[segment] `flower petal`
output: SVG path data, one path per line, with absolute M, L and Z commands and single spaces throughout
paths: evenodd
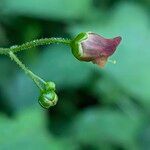
M 108 57 L 103 56 L 98 58 L 97 58 L 92 61 L 93 63 L 98 65 L 99 67 L 103 68 L 105 65 L 107 61 Z

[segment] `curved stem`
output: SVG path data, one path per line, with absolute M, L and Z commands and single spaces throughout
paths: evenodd
M 48 45 L 54 43 L 60 43 L 68 45 L 70 45 L 71 41 L 72 40 L 61 38 L 46 38 L 42 39 L 39 39 L 28 42 L 21 45 L 18 45 L 12 46 L 9 48 L 0 48 L 0 55 L 5 55 L 9 56 L 12 60 L 16 62 L 16 63 L 25 73 L 26 74 L 31 78 L 40 90 L 41 92 L 41 94 L 39 98 L 39 103 L 40 103 L 42 107 L 47 108 L 51 107 L 49 106 L 54 106 L 57 102 L 58 98 L 55 92 L 55 84 L 52 82 L 45 82 L 43 79 L 36 75 L 23 64 L 14 53 L 27 49 L 29 49 L 37 46 L 44 45 Z
M 31 77 L 32 81 L 33 80 L 40 90 L 43 90 L 43 86 L 47 83 L 45 81 L 36 75 L 25 66 L 18 58 L 12 51 L 9 51 L 9 55 L 11 59 L 15 61 L 22 70 L 24 70 L 25 73 L 30 77 Z
M 18 45 L 12 46 L 9 48 L 0 48 L 0 54 L 4 54 L 6 55 L 10 52 L 8 51 L 13 51 L 11 52 L 15 53 L 19 51 L 22 51 L 23 50 L 32 48 L 37 46 L 44 45 L 48 45 L 54 43 L 62 43 L 68 45 L 70 45 L 71 40 L 62 38 L 42 38 L 44 39 L 39 39 L 28 42 L 21 45 Z

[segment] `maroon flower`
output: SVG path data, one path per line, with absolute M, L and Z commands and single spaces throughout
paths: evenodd
M 112 39 L 107 39 L 97 34 L 89 32 L 85 33 L 81 33 L 75 37 L 71 43 L 72 52 L 73 54 L 78 60 L 83 61 L 91 61 L 96 64 L 97 64 L 101 67 L 102 67 L 106 64 L 108 57 L 112 55 L 115 51 L 117 46 L 118 46 L 121 41 L 121 37 L 119 36 Z

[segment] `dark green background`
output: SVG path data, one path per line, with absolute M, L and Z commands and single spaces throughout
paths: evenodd
M 61 45 L 53 45 L 40 47 L 17 53 L 18 56 L 32 71 L 48 81 L 52 81 L 56 83 L 57 91 L 59 98 L 58 104 L 46 111 L 38 105 L 38 101 L 39 91 L 33 83 L 18 67 L 15 63 L 5 56 L 0 56 L 0 150 L 92 150 L 150 150 L 150 0 L 0 0 L 0 47 L 7 47 L 35 39 L 47 37 L 65 37 L 70 38 L 76 36 L 79 32 L 93 31 L 105 37 L 110 38 L 121 35 L 123 39 L 116 52 L 111 59 L 118 60 L 116 65 L 108 63 L 104 69 L 101 69 L 97 66 L 90 63 L 80 62 L 74 58 L 68 46 Z

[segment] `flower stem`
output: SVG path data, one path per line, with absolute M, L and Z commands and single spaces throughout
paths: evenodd
M 25 66 L 18 58 L 14 53 L 18 52 L 19 51 L 23 51 L 23 50 L 32 48 L 38 46 L 43 45 L 47 45 L 55 43 L 60 43 L 68 45 L 70 44 L 71 40 L 62 38 L 42 38 L 44 39 L 39 39 L 24 43 L 25 44 L 12 46 L 9 48 L 0 48 L 0 54 L 2 55 L 6 55 L 10 56 L 12 60 L 14 60 L 25 73 L 30 77 L 31 77 L 31 78 L 40 89 L 41 90 L 43 90 L 43 87 L 45 87 L 46 82 L 42 79 L 36 75 Z
M 32 48 L 36 47 L 37 46 L 44 45 L 48 45 L 54 43 L 58 44 L 59 43 L 65 44 L 70 46 L 71 40 L 62 38 L 45 38 L 43 39 L 39 39 L 28 42 L 21 45 L 18 45 L 12 46 L 9 48 L 0 48 L 0 55 L 6 55 L 10 57 L 11 59 L 11 60 L 15 61 L 18 66 L 31 78 L 40 90 L 40 94 L 39 101 L 40 105 L 45 108 L 49 108 L 50 106 L 54 106 L 57 102 L 58 101 L 58 97 L 56 93 L 55 92 L 55 83 L 49 81 L 49 82 L 44 81 L 43 79 L 36 75 L 23 64 L 18 58 L 15 54 L 17 52 Z
M 12 60 L 14 60 L 19 67 L 32 79 L 40 90 L 42 91 L 44 86 L 46 83 L 45 81 L 36 75 L 25 66 L 18 58 L 12 51 L 9 51 L 9 55 Z
M 9 48 L 0 48 L 0 54 L 3 55 L 7 55 L 10 50 Z
M 24 49 L 29 49 L 34 47 L 43 45 L 47 45 L 55 43 L 58 43 L 56 44 L 60 43 L 68 45 L 70 45 L 71 40 L 62 38 L 42 38 L 44 39 L 39 39 L 28 42 L 21 45 L 18 45 L 12 46 L 9 48 L 0 48 L 0 54 L 2 54 L 6 55 L 10 52 L 8 51 L 13 51 L 11 52 L 15 53 L 19 51 L 26 50 Z

